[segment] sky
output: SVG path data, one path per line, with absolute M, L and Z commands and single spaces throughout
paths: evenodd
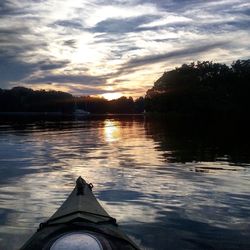
M 137 97 L 143 95 L 164 72 L 175 68 L 185 63 L 208 60 L 229 64 L 238 59 L 250 59 L 250 1 L 244 0 L 121 0 L 0 0 L 0 88 L 7 89 L 17 86 L 22 86 L 34 89 L 51 89 L 69 92 L 75 95 L 93 95 L 102 96 L 108 99 L 118 98 L 123 95 Z

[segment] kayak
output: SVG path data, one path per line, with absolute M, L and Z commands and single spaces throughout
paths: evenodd
M 48 221 L 40 224 L 36 232 L 23 246 L 21 250 L 67 250 L 75 249 L 80 250 L 109 250 L 118 249 L 135 250 L 140 248 L 124 233 L 121 230 L 117 224 L 115 219 L 108 214 L 99 203 L 92 192 L 93 185 L 86 182 L 83 178 L 79 177 L 76 182 L 76 185 L 72 192 L 62 205 L 52 216 Z

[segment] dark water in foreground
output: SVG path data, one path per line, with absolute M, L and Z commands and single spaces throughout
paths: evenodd
M 58 121 L 0 122 L 0 249 L 18 249 L 22 244 L 36 229 L 39 223 L 47 219 L 61 204 L 74 186 L 75 179 L 80 175 L 94 184 L 94 192 L 106 210 L 117 219 L 123 230 L 145 249 L 250 249 L 250 138 L 247 131 L 249 127 L 230 123 L 173 121 L 157 122 L 137 117 L 117 118 L 111 117 L 79 121 Z

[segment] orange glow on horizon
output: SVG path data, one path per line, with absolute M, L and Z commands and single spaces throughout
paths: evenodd
M 120 98 L 122 95 L 121 93 L 104 93 L 106 94 L 102 94 L 101 96 L 108 100 L 111 100 Z

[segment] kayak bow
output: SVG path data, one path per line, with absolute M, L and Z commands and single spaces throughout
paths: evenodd
M 37 231 L 24 245 L 20 250 L 45 250 L 74 249 L 83 250 L 87 249 L 96 250 L 102 250 L 123 249 L 130 250 L 139 249 L 119 228 L 114 218 L 113 218 L 104 210 L 95 197 L 92 192 L 93 184 L 87 184 L 85 180 L 80 177 L 76 180 L 76 185 L 74 189 L 67 199 L 48 221 L 41 223 Z

